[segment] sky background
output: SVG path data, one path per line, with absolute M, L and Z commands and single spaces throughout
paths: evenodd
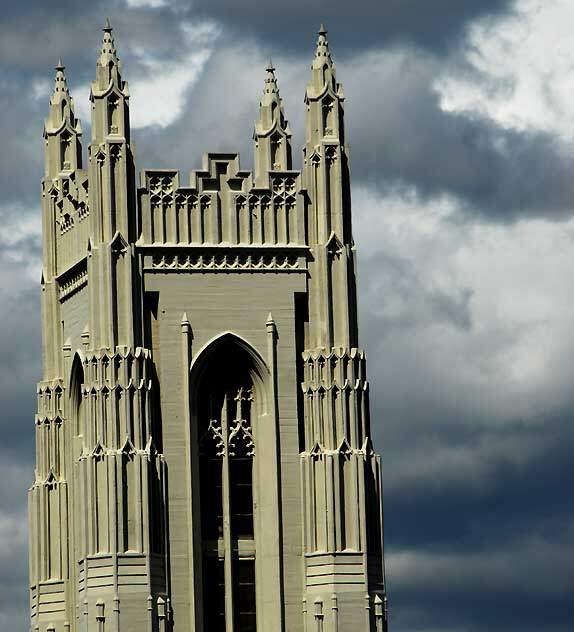
M 251 136 L 269 56 L 273 58 L 286 113 L 292 124 L 295 165 L 299 169 L 304 133 L 304 93 L 320 21 L 327 25 L 332 54 L 346 95 L 346 125 L 351 157 L 354 233 L 358 248 L 361 341 L 368 354 L 374 441 L 383 458 L 387 570 L 392 632 L 571 631 L 574 614 L 574 285 L 574 37 L 573 0 L 268 0 L 114 0 L 89 2 L 32 0 L 2 3 L 0 33 L 0 367 L 0 631 L 25 632 L 28 622 L 26 492 L 33 478 L 35 385 L 40 376 L 40 281 L 41 261 L 40 182 L 43 172 L 42 126 L 60 54 L 84 129 L 84 149 L 89 139 L 89 83 L 94 76 L 103 22 L 109 15 L 131 95 L 132 127 L 139 167 L 199 168 L 204 151 L 239 150 L 245 168 L 252 166 Z

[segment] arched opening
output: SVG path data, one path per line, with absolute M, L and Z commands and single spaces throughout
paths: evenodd
M 113 134 L 117 134 L 119 131 L 119 118 L 120 114 L 119 109 L 119 99 L 116 94 L 112 94 L 108 99 L 108 133 Z
M 323 132 L 325 136 L 330 136 L 334 134 L 336 122 L 335 119 L 335 111 L 336 105 L 334 101 L 330 96 L 326 96 L 323 101 L 322 105 L 323 123 Z
M 256 592 L 255 569 L 257 549 L 254 508 L 256 504 L 254 478 L 254 460 L 257 449 L 257 422 L 266 412 L 266 369 L 261 359 L 249 345 L 232 334 L 227 334 L 210 345 L 201 355 L 199 365 L 195 363 L 192 374 L 195 396 L 193 403 L 193 418 L 198 427 L 199 450 L 202 563 L 203 612 L 205 630 L 224 632 L 232 621 L 234 632 L 256 632 Z
M 70 133 L 64 132 L 61 136 L 60 143 L 61 141 L 61 170 L 67 170 L 71 169 L 72 155 L 72 139 Z
M 274 133 L 271 138 L 271 170 L 277 170 L 281 169 L 281 146 L 282 140 L 280 134 Z
M 70 376 L 69 398 L 73 432 L 74 437 L 83 436 L 85 431 L 84 427 L 85 423 L 84 418 L 83 393 L 84 373 L 81 357 L 76 353 L 73 361 Z

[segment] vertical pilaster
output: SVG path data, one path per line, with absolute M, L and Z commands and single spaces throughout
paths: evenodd
M 308 291 L 309 321 L 303 356 L 304 376 L 302 385 L 305 422 L 305 450 L 301 453 L 305 527 L 306 599 L 315 602 L 315 630 L 338 631 L 339 619 L 356 621 L 363 632 L 372 632 L 375 619 L 371 616 L 370 601 L 373 594 L 384 594 L 382 563 L 382 532 L 372 520 L 372 511 L 380 517 L 381 489 L 372 481 L 379 462 L 370 445 L 365 354 L 358 347 L 358 336 L 354 245 L 351 229 L 351 207 L 348 163 L 344 132 L 343 106 L 344 98 L 342 87 L 337 81 L 324 27 L 320 28 L 305 99 L 307 118 L 303 175 L 308 197 L 308 240 L 310 252 Z M 323 608 L 330 598 L 331 616 L 323 616 Z
M 197 426 L 191 422 L 191 390 L 190 375 L 192 356 L 193 333 L 187 314 L 183 313 L 181 321 L 182 377 L 183 393 L 183 416 L 186 440 L 187 460 L 187 489 L 191 490 L 188 497 L 187 516 L 188 520 L 189 590 L 190 620 L 197 630 L 201 630 L 203 626 L 203 615 L 202 611 L 203 595 L 201 576 L 202 559 L 201 540 L 201 524 L 199 518 L 200 503 L 199 498 L 200 491 L 198 454 L 193 449 L 198 446 L 198 437 Z

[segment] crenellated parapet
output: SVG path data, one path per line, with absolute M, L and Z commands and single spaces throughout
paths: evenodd
M 52 218 L 54 243 L 53 248 L 54 257 L 50 267 L 53 275 L 57 275 L 65 271 L 85 255 L 89 234 L 89 225 L 88 176 L 86 170 L 76 170 L 65 174 L 60 174 L 51 181 L 44 182 L 42 194 L 47 215 Z
M 181 186 L 179 172 L 167 170 L 146 170 L 142 172 L 139 196 L 142 213 L 142 233 L 137 246 L 159 245 L 220 246 L 294 246 L 305 247 L 305 201 L 302 190 L 300 173 L 295 171 L 278 171 L 268 174 L 267 187 L 254 187 L 250 172 L 240 170 L 238 154 L 207 154 L 204 158 L 204 169 L 191 173 L 189 185 Z

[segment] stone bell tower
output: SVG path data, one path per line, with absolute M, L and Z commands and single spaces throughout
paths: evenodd
M 269 64 L 254 133 L 254 173 L 240 169 L 238 154 L 205 154 L 202 167 L 185 180 L 173 169 L 145 169 L 137 179 L 129 122 L 129 92 L 107 22 L 90 95 L 92 119 L 87 169 L 82 168 L 81 130 L 60 61 L 44 131 L 46 164 L 42 187 L 43 243 L 42 305 L 43 335 L 43 378 L 38 387 L 35 479 L 29 493 L 31 632 L 384 632 L 387 628 L 382 527 L 380 459 L 371 446 L 365 355 L 358 345 L 355 250 L 351 228 L 351 204 L 341 85 L 337 82 L 324 27 L 320 29 L 305 101 L 307 120 L 302 173 L 292 169 L 291 138 L 273 66 Z

